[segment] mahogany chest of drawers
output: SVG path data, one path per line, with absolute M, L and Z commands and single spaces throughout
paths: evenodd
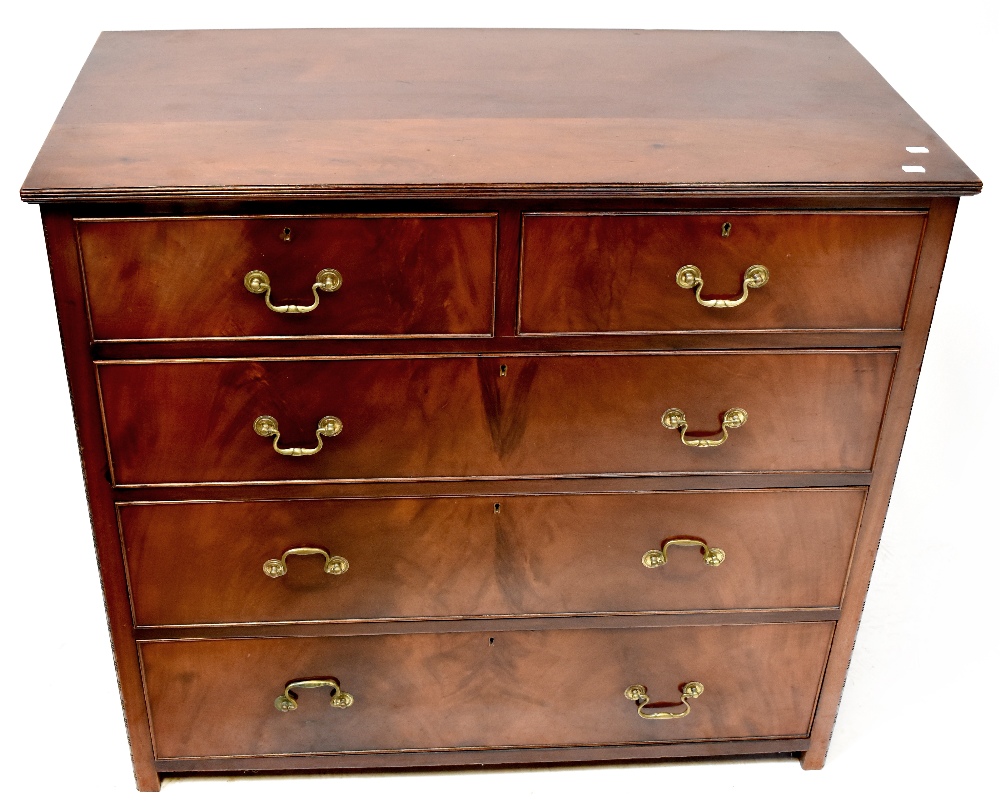
M 899 456 L 959 196 L 979 192 L 981 183 L 838 34 L 623 31 L 314 31 L 123 32 L 101 36 L 21 191 L 41 207 L 105 595 L 138 788 L 158 789 L 160 776 L 197 772 L 431 767 L 798 753 L 807 769 L 823 765 Z

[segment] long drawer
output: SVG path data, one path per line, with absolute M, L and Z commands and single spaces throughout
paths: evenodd
M 895 361 L 894 350 L 764 353 L 435 357 L 404 359 L 222 360 L 104 363 L 98 370 L 115 483 L 121 485 L 291 481 L 786 471 L 869 471 Z M 733 424 L 731 410 L 743 410 L 747 421 Z M 703 440 L 720 445 L 692 448 Z
M 863 489 L 835 489 L 445 498 L 350 499 L 126 505 L 119 510 L 135 621 L 138 626 L 532 615 L 838 607 L 864 499 Z
M 909 292 L 926 218 L 925 212 L 743 212 L 709 213 L 526 213 L 523 226 L 519 331 L 525 334 L 769 330 L 881 329 L 898 330 L 903 326 Z
M 143 642 L 140 651 L 156 757 L 165 758 L 463 748 L 596 745 L 807 736 L 834 625 L 828 622 L 728 626 L 389 635 L 328 638 L 284 638 Z M 697 682 L 704 693 L 687 701 L 691 712 L 679 719 L 643 719 L 625 691 L 643 685 L 651 702 L 642 712 L 683 712 L 682 687 Z M 304 681 L 331 682 L 339 687 L 291 688 L 295 710 L 278 710 L 287 685 Z M 349 707 L 331 707 L 332 695 L 350 694 Z
M 146 219 L 79 220 L 77 226 L 92 330 L 96 340 L 127 340 L 266 337 L 488 336 L 492 331 L 497 219 L 494 214 L 409 215 L 170 217 Z

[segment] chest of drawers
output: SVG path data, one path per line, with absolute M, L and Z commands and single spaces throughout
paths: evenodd
M 430 767 L 797 753 L 807 769 L 823 766 L 902 442 L 959 196 L 979 192 L 980 182 L 838 34 L 486 31 L 247 31 L 103 34 L 21 190 L 41 206 L 105 596 L 138 786 L 156 790 L 161 776 L 200 772 Z

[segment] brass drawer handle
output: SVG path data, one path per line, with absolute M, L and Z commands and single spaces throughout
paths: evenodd
M 745 271 L 741 297 L 735 300 L 718 299 L 706 300 L 702 298 L 701 293 L 704 283 L 700 269 L 693 265 L 686 265 L 681 267 L 676 274 L 677 285 L 683 289 L 695 288 L 695 297 L 698 304 L 710 308 L 734 308 L 745 302 L 748 298 L 750 289 L 756 289 L 766 285 L 769 279 L 769 271 L 764 265 L 756 264 L 751 266 Z
M 350 707 L 354 701 L 354 696 L 342 691 L 338 681 L 332 678 L 324 679 L 307 679 L 290 681 L 286 686 L 283 694 L 274 701 L 275 708 L 283 713 L 298 709 L 297 696 L 291 689 L 300 688 L 307 689 L 327 687 L 332 687 L 330 706 L 342 709 Z
M 298 547 L 287 550 L 283 553 L 280 559 L 270 559 L 263 564 L 263 571 L 268 577 L 278 578 L 286 574 L 288 570 L 286 561 L 289 556 L 297 556 L 320 555 L 324 557 L 324 573 L 332 575 L 343 575 L 349 568 L 349 563 L 345 558 L 337 555 L 332 556 L 322 548 L 304 547 Z
M 316 309 L 320 302 L 319 291 L 330 293 L 337 291 L 343 284 L 343 277 L 336 269 L 323 269 L 316 275 L 316 281 L 311 288 L 314 299 L 313 303 L 309 305 L 274 305 L 271 301 L 270 295 L 271 289 L 268 275 L 262 271 L 256 270 L 248 272 L 244 279 L 244 284 L 247 290 L 254 294 L 264 294 L 265 305 L 271 310 L 278 313 L 301 314 L 310 312 Z
M 643 708 L 650 702 L 646 687 L 641 685 L 630 686 L 624 693 L 626 698 L 637 703 L 638 715 L 645 719 L 676 719 L 686 717 L 691 711 L 691 706 L 689 700 L 698 698 L 704 691 L 705 686 L 701 683 L 692 681 L 684 685 L 682 689 L 681 705 L 685 706 L 682 712 L 644 712 Z
M 276 419 L 268 415 L 261 415 L 254 421 L 253 428 L 256 433 L 264 438 L 273 437 L 273 448 L 279 454 L 285 456 L 309 456 L 317 454 L 323 447 L 323 437 L 333 438 L 343 431 L 343 423 L 339 418 L 332 416 L 325 416 L 318 422 L 316 432 L 317 444 L 316 448 L 283 448 L 278 445 L 280 434 Z
M 643 565 L 651 569 L 660 567 L 667 564 L 667 550 L 671 545 L 682 546 L 695 546 L 701 549 L 703 556 L 704 563 L 711 567 L 717 567 L 724 562 L 726 555 L 723 549 L 715 547 L 709 547 L 702 539 L 676 538 L 666 541 L 661 550 L 651 550 L 646 552 L 642 558 Z
M 722 419 L 722 436 L 715 438 L 689 438 L 685 435 L 689 427 L 684 412 L 676 408 L 670 408 L 664 412 L 661 418 L 661 422 L 664 427 L 671 430 L 680 429 L 681 442 L 687 446 L 700 448 L 715 447 L 723 444 L 728 438 L 728 429 L 736 429 L 745 424 L 748 418 L 748 413 L 740 408 L 732 408 L 726 411 Z

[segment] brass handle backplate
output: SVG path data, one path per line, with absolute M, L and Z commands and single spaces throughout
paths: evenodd
M 341 690 L 339 683 L 335 678 L 311 679 L 293 680 L 287 684 L 282 695 L 274 701 L 275 708 L 283 713 L 298 709 L 297 696 L 291 689 L 295 688 L 307 689 L 327 687 L 332 688 L 330 704 L 331 707 L 343 709 L 351 706 L 355 700 L 353 696 Z
M 651 550 L 646 552 L 642 558 L 643 565 L 651 569 L 660 567 L 667 564 L 667 551 L 670 546 L 695 546 L 701 549 L 703 556 L 704 563 L 711 567 L 717 567 L 724 562 L 726 555 L 724 549 L 713 547 L 709 547 L 703 540 L 687 538 L 675 538 L 666 541 L 661 550 Z
M 319 291 L 330 293 L 337 291 L 343 284 L 342 275 L 335 269 L 322 269 L 317 275 L 316 281 L 311 288 L 314 299 L 310 305 L 297 305 L 293 304 L 275 305 L 271 302 L 271 288 L 268 275 L 264 272 L 259 270 L 251 271 L 244 276 L 244 284 L 247 290 L 254 294 L 264 294 L 265 305 L 271 310 L 278 313 L 299 314 L 311 312 L 317 308 L 320 302 Z
M 253 422 L 253 429 L 258 435 L 268 438 L 273 437 L 273 448 L 279 454 L 285 456 L 309 456 L 317 454 L 323 447 L 323 437 L 332 438 L 341 433 L 343 429 L 343 423 L 339 418 L 332 416 L 323 417 L 318 423 L 316 431 L 317 445 L 313 448 L 281 448 L 278 443 L 280 435 L 276 419 L 268 415 L 261 415 Z
M 718 299 L 703 300 L 701 293 L 704 283 L 700 269 L 693 265 L 686 265 L 681 267 L 676 274 L 676 284 L 683 289 L 695 289 L 695 299 L 702 306 L 710 308 L 734 308 L 744 303 L 748 298 L 750 290 L 760 288 L 767 284 L 769 277 L 769 271 L 764 265 L 756 264 L 749 267 L 745 272 L 742 287 L 742 295 L 736 300 Z M 729 234 L 724 231 L 724 236 Z
M 650 700 L 648 696 L 646 687 L 641 685 L 633 685 L 626 689 L 624 693 L 626 698 L 637 703 L 638 715 L 645 719 L 676 719 L 686 717 L 691 711 L 691 706 L 689 700 L 696 699 L 704 692 L 705 688 L 702 683 L 694 681 L 683 685 L 680 705 L 684 705 L 684 710 L 679 712 L 658 711 L 654 712 L 644 712 L 643 708 L 649 704 Z
M 343 575 L 349 568 L 349 562 L 342 556 L 332 556 L 322 548 L 304 547 L 298 547 L 287 550 L 283 553 L 280 559 L 268 559 L 263 566 L 263 570 L 266 575 L 272 578 L 278 578 L 286 574 L 288 570 L 286 561 L 289 556 L 321 555 L 324 559 L 324 573 L 332 575 Z
M 722 419 L 722 437 L 708 438 L 690 438 L 686 436 L 688 425 L 684 412 L 676 408 L 670 408 L 664 412 L 661 418 L 661 422 L 664 427 L 671 430 L 679 429 L 682 443 L 688 446 L 701 448 L 721 446 L 728 439 L 728 429 L 736 429 L 745 424 L 748 418 L 748 413 L 742 408 L 732 408 L 726 411 Z

